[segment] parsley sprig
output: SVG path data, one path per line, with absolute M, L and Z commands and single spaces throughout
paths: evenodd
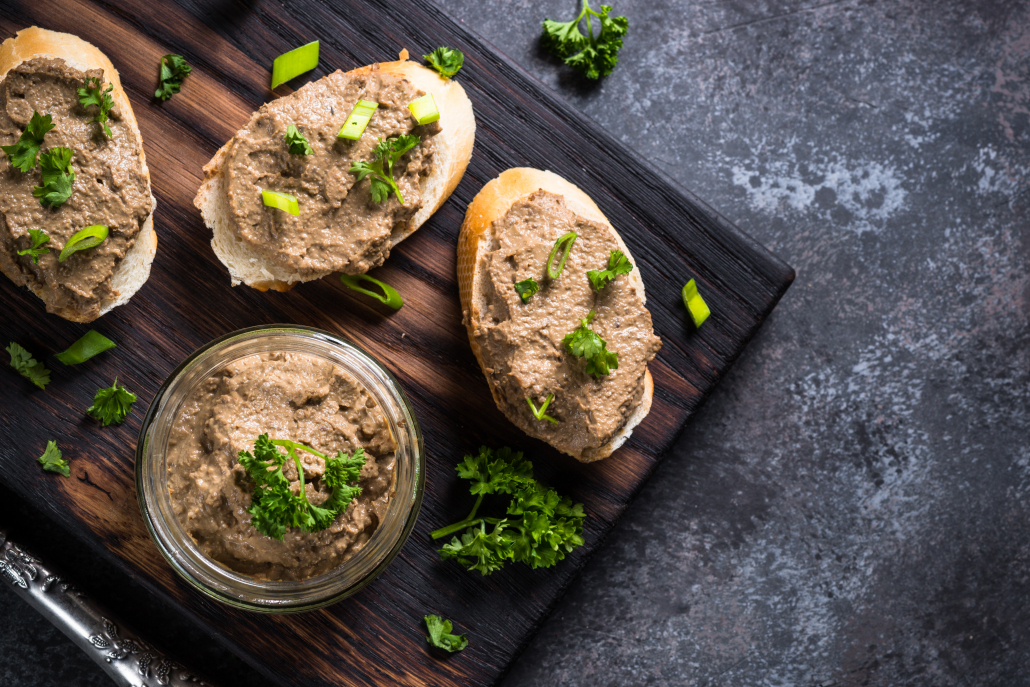
M 468 640 L 466 634 L 453 634 L 453 626 L 451 621 L 433 614 L 424 616 L 429 635 L 426 639 L 430 646 L 442 649 L 453 654 L 462 650 L 468 646 Z
M 29 229 L 29 234 L 31 242 L 31 246 L 25 249 L 16 251 L 18 255 L 26 255 L 31 256 L 33 263 L 37 264 L 40 257 L 50 251 L 49 248 L 43 245 L 51 240 L 45 231 L 37 229 Z
M 565 336 L 562 342 L 563 346 L 575 356 L 585 358 L 587 362 L 585 371 L 597 377 L 610 374 L 611 370 L 619 367 L 618 354 L 607 350 L 605 341 L 598 336 L 589 326 L 595 315 L 595 311 L 591 310 L 586 318 L 580 320 L 580 326 Z
M 393 178 L 393 165 L 408 151 L 420 143 L 420 137 L 415 135 L 403 135 L 396 137 L 388 137 L 385 141 L 379 138 L 379 143 L 373 152 L 374 158 L 373 162 L 361 161 L 353 161 L 349 171 L 357 174 L 356 184 L 369 177 L 371 186 L 371 194 L 374 202 L 381 203 L 387 200 L 391 192 L 395 194 L 401 204 L 405 202 L 401 193 Z
M 430 533 L 434 540 L 465 530 L 460 537 L 455 536 L 439 550 L 443 560 L 455 560 L 469 570 L 474 570 L 486 575 L 500 569 L 509 561 L 521 562 L 533 568 L 553 566 L 575 548 L 583 544 L 582 528 L 585 515 L 582 504 L 575 503 L 533 479 L 531 462 L 523 458 L 523 454 L 506 447 L 495 451 L 482 446 L 477 455 L 467 455 L 456 469 L 460 477 L 471 481 L 470 492 L 477 497 L 473 509 L 465 519 Z M 477 516 L 484 497 L 489 494 L 510 494 L 506 517 L 500 518 Z
M 137 398 L 135 394 L 129 391 L 123 386 L 119 386 L 116 377 L 113 384 L 110 388 L 100 388 L 96 393 L 92 404 L 86 411 L 88 416 L 100 422 L 105 427 L 113 423 L 121 424 L 126 418 Z
M 531 277 L 514 284 L 514 288 L 521 299 L 522 303 L 527 303 L 530 297 L 531 297 L 539 291 L 539 284 Z
M 41 174 L 43 186 L 34 187 L 33 195 L 38 198 L 43 206 L 55 208 L 66 202 L 72 193 L 72 185 L 76 177 L 71 165 L 73 151 L 67 147 L 55 146 L 40 155 Z
M 50 440 L 47 445 L 42 455 L 37 458 L 37 460 L 44 470 L 54 472 L 62 475 L 66 477 L 70 477 L 70 467 L 68 461 L 63 459 L 63 456 L 55 441 Z
M 36 361 L 28 351 L 14 341 L 5 349 L 10 355 L 10 365 L 20 374 L 41 389 L 45 389 L 46 385 L 50 382 L 50 371 L 40 362 Z
M 295 124 L 289 124 L 285 134 L 285 142 L 291 154 L 300 155 L 312 155 L 314 152 L 307 139 L 299 130 Z
M 423 56 L 427 63 L 427 66 L 435 70 L 443 76 L 450 78 L 454 77 L 463 66 L 464 58 L 464 54 L 459 50 L 447 47 L 439 47 L 431 53 Z
M 595 291 L 600 291 L 604 288 L 619 275 L 629 274 L 632 270 L 633 266 L 629 261 L 621 250 L 611 250 L 607 269 L 601 270 L 589 270 L 587 275 Z
M 271 440 L 266 433 L 256 439 L 253 453 L 240 450 L 239 461 L 256 483 L 249 510 L 254 527 L 264 535 L 282 541 L 287 528 L 298 528 L 308 532 L 325 530 L 362 490 L 356 485 L 366 458 L 363 448 L 359 447 L 350 455 L 340 452 L 333 456 L 329 456 L 301 443 L 285 440 Z M 323 458 L 326 469 L 321 479 L 331 491 L 329 497 L 319 506 L 313 504 L 307 499 L 303 466 L 297 454 L 298 449 Z M 289 458 L 297 465 L 299 492 L 295 493 L 283 472 L 283 467 Z M 276 447 L 284 447 L 287 452 L 283 453 Z
M 98 108 L 97 113 L 91 121 L 101 124 L 107 137 L 111 138 L 113 134 L 107 122 L 109 118 L 109 113 L 114 104 L 111 94 L 113 90 L 113 84 L 108 84 L 107 88 L 103 90 L 103 81 L 98 77 L 86 77 L 84 87 L 77 90 L 79 103 L 85 108 L 94 106 Z
M 28 172 L 35 167 L 39 151 L 44 139 L 45 134 L 54 128 L 51 115 L 41 115 L 35 110 L 30 120 L 16 143 L 12 145 L 0 147 L 9 158 L 11 165 L 23 172 Z
M 159 81 L 158 88 L 155 92 L 155 98 L 165 102 L 179 91 L 185 79 L 191 72 L 192 68 L 181 55 L 168 54 L 161 58 L 159 69 Z
M 628 19 L 623 16 L 609 16 L 613 7 L 601 4 L 600 12 L 593 10 L 587 0 L 583 0 L 582 12 L 571 22 L 558 22 L 547 19 L 543 21 L 542 43 L 545 48 L 588 79 L 596 80 L 610 74 L 618 62 L 618 54 L 628 27 Z M 596 36 L 593 31 L 592 18 L 598 18 L 601 30 Z M 579 30 L 582 19 L 586 20 L 586 36 Z

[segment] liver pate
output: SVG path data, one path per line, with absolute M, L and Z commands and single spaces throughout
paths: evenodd
M 51 116 L 56 127 L 45 135 L 41 152 L 60 145 L 74 150 L 72 165 L 75 175 L 71 197 L 56 209 L 42 207 L 32 188 L 42 185 L 40 164 L 26 174 L 13 167 L 5 154 L 0 157 L 0 260 L 17 285 L 46 288 L 46 307 L 49 312 L 79 315 L 77 319 L 90 320 L 99 316 L 102 302 L 118 295 L 112 287 L 112 274 L 134 243 L 152 208 L 152 198 L 141 166 L 139 139 L 124 120 L 116 105 L 109 113 L 112 138 L 106 138 L 100 125 L 91 121 L 97 107 L 82 108 L 76 94 L 88 75 L 104 79 L 103 69 L 80 71 L 67 65 L 62 59 L 40 58 L 29 60 L 10 70 L 0 85 L 0 145 L 15 144 L 34 111 Z M 97 247 L 75 253 L 62 264 L 57 256 L 70 237 L 93 223 L 109 227 L 109 237 Z M 17 251 L 31 247 L 29 229 L 42 229 L 50 236 L 49 251 L 34 265 L 30 256 L 17 256 Z
M 472 323 L 486 372 L 502 397 L 502 410 L 519 428 L 563 451 L 588 457 L 613 439 L 643 398 L 645 368 L 662 344 L 653 333 L 651 317 L 625 275 L 618 277 L 599 293 L 593 290 L 586 272 L 607 268 L 610 251 L 619 248 L 611 228 L 578 216 L 566 207 L 564 197 L 540 190 L 514 203 L 505 216 L 493 223 L 490 249 L 479 258 L 487 309 L 479 322 Z M 608 350 L 618 353 L 619 368 L 597 380 L 585 372 L 585 361 L 566 352 L 561 340 L 580 325 L 592 309 L 597 312 L 590 326 L 607 344 Z M 546 260 L 556 240 L 571 230 L 578 234 L 560 278 L 551 281 L 546 273 Z M 555 396 L 547 411 L 559 424 L 535 419 L 525 399 L 529 396 L 538 408 L 552 392 Z M 513 284 L 531 277 L 539 283 L 541 289 L 523 305 Z
M 408 109 L 408 104 L 424 94 L 407 80 L 373 70 L 369 73 L 352 75 L 338 71 L 305 86 L 290 95 L 265 104 L 234 138 L 225 163 L 226 193 L 234 230 L 238 237 L 278 265 L 303 274 L 337 271 L 358 275 L 382 264 L 390 252 L 392 231 L 403 228 L 423 203 L 422 189 L 432 166 L 435 134 L 441 130 L 438 123 L 418 126 Z M 402 206 L 393 194 L 383 203 L 372 202 L 369 180 L 355 185 L 356 176 L 348 171 L 353 160 L 373 160 L 373 151 L 380 139 L 411 134 L 421 136 L 421 144 L 406 153 L 394 167 L 394 178 L 406 202 Z M 336 137 L 358 100 L 380 103 L 361 137 L 356 141 Z M 261 190 L 274 190 L 298 197 L 299 217 L 262 205 Z M 290 123 L 296 125 L 315 151 L 311 155 L 291 154 L 283 139 Z
M 348 559 L 366 544 L 384 517 L 394 491 L 397 445 L 383 413 L 367 390 L 345 371 L 331 362 L 302 353 L 277 352 L 252 355 L 231 363 L 208 377 L 187 397 L 170 432 L 167 457 L 169 494 L 176 518 L 206 556 L 235 571 L 268 580 L 300 580 L 326 572 Z M 263 535 L 252 526 L 248 509 L 255 485 L 236 457 L 241 450 L 252 451 L 255 439 L 264 432 L 274 439 L 288 439 L 305 444 L 327 455 L 364 448 L 368 457 L 359 479 L 362 492 L 327 529 L 313 533 L 289 528 L 282 542 Z M 307 500 L 319 506 L 329 495 L 321 479 L 325 468 L 323 459 L 301 450 Z M 283 471 L 295 490 L 300 486 L 295 464 L 287 460 Z

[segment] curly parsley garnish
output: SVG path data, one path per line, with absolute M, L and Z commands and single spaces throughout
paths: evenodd
M 29 229 L 29 234 L 31 242 L 31 248 L 16 251 L 18 255 L 27 255 L 31 257 L 34 264 L 38 264 L 39 257 L 49 252 L 49 248 L 43 245 L 51 240 L 45 231 L 37 229 Z
M 619 368 L 618 353 L 607 351 L 606 344 L 589 326 L 596 313 L 592 309 L 586 319 L 580 319 L 581 325 L 563 338 L 562 344 L 571 354 L 587 359 L 586 372 L 597 377 L 610 374 L 611 370 Z
M 440 550 L 442 560 L 455 560 L 469 570 L 474 570 L 486 575 L 500 569 L 509 561 L 521 562 L 533 568 L 553 566 L 570 552 L 584 543 L 582 531 L 585 515 L 583 507 L 533 479 L 532 465 L 522 454 L 505 447 L 495 451 L 482 446 L 477 455 L 467 455 L 456 469 L 460 477 L 472 481 L 470 492 L 478 497 L 470 514 L 461 521 L 435 531 L 430 535 L 436 540 L 465 529 L 460 539 L 456 536 Z M 511 496 L 505 518 L 476 517 L 486 494 L 506 494 Z
M 72 193 L 72 185 L 76 177 L 71 165 L 73 151 L 65 147 L 58 146 L 50 149 L 40 155 L 41 174 L 43 185 L 38 187 L 34 187 L 33 195 L 38 198 L 43 206 L 56 208 L 68 200 Z
M 91 121 L 101 124 L 107 137 L 111 138 L 113 134 L 107 122 L 109 118 L 109 113 L 113 106 L 113 100 L 111 94 L 113 90 L 113 84 L 108 84 L 107 88 L 103 90 L 103 83 L 99 77 L 86 77 L 84 87 L 77 90 L 79 103 L 85 108 L 92 106 L 98 106 L 97 114 Z
M 121 424 L 126 418 L 137 398 L 135 394 L 118 385 L 116 377 L 112 387 L 98 389 L 95 395 L 93 403 L 86 411 L 87 415 L 100 422 L 106 427 L 112 423 Z
M 553 424 L 558 424 L 558 421 L 554 418 L 546 414 L 546 410 L 554 397 L 554 393 L 548 395 L 539 408 L 534 405 L 530 397 L 526 397 L 526 401 L 530 408 L 532 413 L 537 420 L 545 420 L 550 422 Z
M 49 441 L 42 455 L 36 458 L 44 470 L 54 472 L 62 475 L 66 477 L 70 477 L 70 467 L 68 462 L 63 459 L 61 450 L 57 446 L 56 441 Z
M 385 201 L 391 193 L 395 194 L 399 202 L 403 205 L 404 200 L 393 178 L 393 165 L 408 151 L 420 143 L 420 137 L 415 135 L 404 135 L 397 137 L 390 137 L 385 140 L 380 139 L 379 143 L 373 152 L 374 158 L 373 162 L 359 161 L 353 161 L 349 171 L 358 175 L 355 183 L 359 183 L 369 176 L 371 187 L 371 195 L 374 202 L 381 203 Z
M 54 128 L 51 115 L 42 116 L 35 110 L 30 120 L 16 143 L 12 145 L 0 147 L 9 158 L 11 165 L 23 172 L 27 172 L 35 167 L 38 154 L 46 133 Z
M 522 302 L 524 303 L 528 302 L 529 298 L 539 291 L 539 284 L 532 278 L 528 278 L 514 284 L 514 288 L 518 294 Z
M 173 95 L 180 92 L 181 87 L 186 77 L 191 73 L 192 69 L 181 55 L 168 54 L 161 58 L 159 70 L 159 83 L 158 88 L 155 92 L 155 98 L 165 102 Z
M 451 653 L 455 653 L 462 650 L 468 646 L 467 634 L 452 634 L 453 626 L 451 621 L 436 615 L 426 615 L 424 618 L 429 634 L 425 639 L 431 646 L 445 650 Z
M 300 155 L 313 155 L 313 150 L 305 136 L 299 130 L 294 124 L 289 124 L 285 134 L 285 142 L 291 154 Z
M 264 535 L 282 541 L 287 528 L 299 528 L 309 533 L 325 530 L 362 490 L 356 485 L 366 458 L 363 448 L 359 447 L 350 455 L 340 452 L 333 456 L 329 456 L 303 444 L 287 440 L 271 440 L 266 433 L 256 439 L 253 454 L 242 450 L 239 454 L 239 462 L 248 472 L 256 484 L 248 512 L 252 515 L 252 525 Z M 325 460 L 325 471 L 321 479 L 331 491 L 329 497 L 319 507 L 309 502 L 305 490 L 304 470 L 296 450 L 304 450 Z M 283 466 L 287 459 L 292 459 L 298 469 L 299 493 L 294 492 L 283 472 Z M 286 447 L 286 455 L 279 451 L 277 447 Z
M 630 273 L 633 269 L 633 265 L 629 261 L 621 250 L 611 250 L 607 269 L 603 270 L 589 270 L 587 275 L 593 287 L 596 291 L 600 291 L 618 276 Z
M 543 20 L 543 33 L 541 41 L 545 48 L 588 79 L 596 80 L 610 74 L 618 62 L 618 54 L 628 27 L 628 19 L 623 16 L 608 16 L 612 9 L 609 5 L 601 5 L 601 12 L 593 11 L 587 0 L 583 0 L 582 12 L 571 22 L 558 22 L 547 19 Z M 595 37 L 591 17 L 596 17 L 600 24 L 600 32 Z M 579 29 L 580 21 L 586 18 L 586 36 Z
M 464 59 L 464 54 L 459 50 L 447 47 L 439 47 L 431 53 L 423 56 L 429 67 L 435 70 L 445 77 L 452 78 L 462 68 Z
M 11 359 L 9 364 L 20 374 L 41 389 L 45 389 L 46 385 L 50 382 L 50 371 L 41 363 L 35 360 L 28 351 L 15 342 L 11 342 L 5 350 L 9 353 Z

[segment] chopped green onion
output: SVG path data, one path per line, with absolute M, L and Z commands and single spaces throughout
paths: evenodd
M 561 274 L 574 242 L 578 236 L 576 232 L 568 232 L 556 241 L 550 253 L 546 264 L 548 274 L 551 279 L 557 279 Z M 564 252 L 556 269 L 552 268 L 552 263 L 564 243 Z
M 514 284 L 514 288 L 518 294 L 523 303 L 527 303 L 530 297 L 539 291 L 539 284 L 532 278 L 527 278 L 527 279 Z
M 90 330 L 67 349 L 55 355 L 58 360 L 66 365 L 80 364 L 100 353 L 116 346 L 115 343 L 94 330 Z
M 553 392 L 545 400 L 539 409 L 535 407 L 530 397 L 526 397 L 527 403 L 536 419 L 549 421 L 553 424 L 557 425 L 559 422 L 552 417 L 544 413 L 554 397 Z
M 318 64 L 319 58 L 319 40 L 310 43 L 278 56 L 273 63 L 271 87 L 273 89 L 303 73 L 315 68 Z
M 419 125 L 428 124 L 440 120 L 440 114 L 436 105 L 432 93 L 426 95 L 415 100 L 408 105 L 408 108 Z
M 92 225 L 81 230 L 72 236 L 60 253 L 58 259 L 61 264 L 73 254 L 79 251 L 95 247 L 101 243 L 108 237 L 109 231 L 108 227 L 103 225 Z
M 688 309 L 696 327 L 700 327 L 710 314 L 710 309 L 699 293 L 694 279 L 692 277 L 684 286 L 682 290 L 682 297 L 684 304 Z
M 371 117 L 378 107 L 378 103 L 369 101 L 359 100 L 350 114 L 348 118 L 338 134 L 338 137 L 353 140 L 358 140 L 364 131 Z
M 295 216 L 299 216 L 299 204 L 296 197 L 289 194 L 266 190 L 262 190 L 262 200 L 264 205 L 281 210 Z
M 396 289 L 381 281 L 364 274 L 355 275 L 341 274 L 340 279 L 344 285 L 353 290 L 376 299 L 394 309 L 399 310 L 403 304 L 402 298 Z M 359 285 L 361 281 L 370 282 L 377 286 L 383 291 L 383 295 L 364 288 Z

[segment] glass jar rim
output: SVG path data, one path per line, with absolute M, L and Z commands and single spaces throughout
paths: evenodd
M 377 577 L 400 551 L 412 531 L 420 509 L 424 487 L 425 463 L 422 436 L 414 412 L 396 377 L 358 345 L 338 335 L 304 325 L 276 324 L 251 327 L 228 333 L 197 349 L 173 370 L 155 396 L 143 420 L 137 445 L 135 472 L 138 502 L 148 531 L 164 558 L 181 577 L 201 592 L 230 605 L 254 611 L 278 613 L 308 610 L 328 605 L 353 594 Z M 395 489 L 385 516 L 366 544 L 343 563 L 319 575 L 296 581 L 271 581 L 236 572 L 203 555 L 171 510 L 171 498 L 167 489 L 166 449 L 168 432 L 186 396 L 203 380 L 226 364 L 260 352 L 288 350 L 328 359 L 353 376 L 378 403 L 398 444 Z

